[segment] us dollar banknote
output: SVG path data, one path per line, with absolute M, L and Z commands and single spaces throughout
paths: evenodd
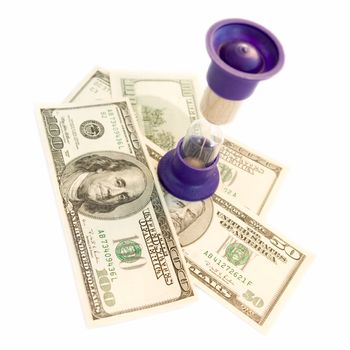
M 38 117 L 55 187 L 72 257 L 74 263 L 86 318 L 90 325 L 115 321 L 160 307 L 167 307 L 191 300 L 194 294 L 189 279 L 189 275 L 176 234 L 166 207 L 157 179 L 151 166 L 130 106 L 126 101 L 116 102 L 111 101 L 99 103 L 93 102 L 88 105 L 66 105 L 55 107 L 50 106 L 38 109 Z
M 184 136 L 190 124 L 201 116 L 197 107 L 198 103 L 196 95 L 199 88 L 195 78 L 187 75 L 167 76 L 154 74 L 119 72 L 115 71 L 110 73 L 111 90 L 113 98 L 124 96 L 129 98 L 136 114 L 142 132 L 151 143 L 159 147 L 165 152 L 175 147 L 180 138 Z M 267 204 L 281 179 L 283 171 L 283 167 L 275 162 L 273 162 L 233 140 L 226 138 L 221 148 L 218 166 L 220 173 L 220 182 L 218 191 L 221 197 L 228 201 L 237 200 L 243 205 L 257 214 L 261 214 L 266 209 Z
M 239 204 L 234 200 L 229 201 L 223 196 L 220 187 L 212 197 L 201 201 L 191 202 L 179 199 L 164 191 L 166 202 L 190 270 L 197 284 L 233 311 L 237 312 L 259 328 L 263 329 L 269 322 L 287 289 L 290 290 L 295 281 L 295 277 L 300 274 L 305 266 L 306 255 L 292 243 L 263 224 L 261 218 Z M 164 152 L 149 142 L 147 148 L 156 168 L 158 163 Z

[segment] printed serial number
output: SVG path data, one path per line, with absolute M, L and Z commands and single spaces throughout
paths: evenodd
M 235 269 L 229 264 L 223 260 L 223 258 L 218 257 L 208 251 L 207 251 L 203 253 L 207 258 L 211 260 L 223 270 L 226 271 L 227 274 L 232 275 L 235 279 L 248 286 L 253 284 L 253 282 L 249 280 L 243 275 L 242 276 L 241 271 Z

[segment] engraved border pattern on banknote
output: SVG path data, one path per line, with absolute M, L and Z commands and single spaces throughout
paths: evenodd
M 96 70 L 96 71 L 79 89 L 74 95 L 70 97 L 68 102 L 73 102 L 86 87 L 91 81 L 92 79 L 96 78 L 101 79 L 110 89 L 110 77 L 108 73 L 105 73 L 99 70 Z
M 123 96 L 128 97 L 134 109 L 137 104 L 137 96 L 135 92 L 135 87 L 136 83 L 141 82 L 171 82 L 179 84 L 182 94 L 182 96 L 190 99 L 186 101 L 188 110 L 188 114 L 190 118 L 190 124 L 194 121 L 199 118 L 197 107 L 197 103 L 193 91 L 194 91 L 193 82 L 189 79 L 136 79 L 128 78 L 126 79 L 121 79 L 121 84 Z
M 275 185 L 283 170 L 282 167 L 279 166 L 267 161 L 263 158 L 258 155 L 247 150 L 245 148 L 226 139 L 224 139 L 223 145 L 230 149 L 251 160 L 261 165 L 275 173 L 275 178 L 271 184 L 270 188 L 261 204 L 259 209 L 256 214 L 260 215 Z

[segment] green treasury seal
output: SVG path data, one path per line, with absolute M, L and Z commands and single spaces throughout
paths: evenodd
M 250 255 L 249 249 L 242 244 L 235 242 L 237 243 L 232 243 L 228 245 L 225 251 L 225 255 L 229 262 L 236 266 L 241 266 L 241 265 L 245 266 L 249 259 Z
M 142 251 L 141 246 L 137 243 L 131 240 L 125 240 L 120 242 L 117 246 L 115 250 L 116 255 L 119 260 L 126 263 L 132 263 L 136 261 L 141 257 L 141 253 Z

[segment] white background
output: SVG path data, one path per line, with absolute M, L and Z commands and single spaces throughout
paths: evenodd
M 348 346 L 349 300 L 349 166 L 349 82 L 350 78 L 349 19 L 347 1 L 219 1 L 131 1 L 2 1 L 0 6 L 1 64 L 0 104 L 1 120 L 1 220 L 0 279 L 1 287 L 0 348 L 5 349 L 59 349 L 66 348 L 99 349 L 114 348 L 173 349 L 194 347 L 200 349 L 239 348 L 257 349 L 336 348 L 343 349 Z M 198 75 L 203 85 L 209 61 L 204 42 L 206 30 L 215 22 L 228 17 L 250 19 L 270 29 L 282 41 L 286 56 L 285 66 L 277 76 L 260 84 L 252 97 L 244 103 L 234 122 L 225 129 L 226 133 L 250 147 L 285 165 L 289 170 L 267 212 L 265 222 L 293 242 L 313 253 L 315 259 L 279 313 L 268 334 L 264 336 L 202 291 L 198 292 L 198 301 L 175 311 L 158 313 L 123 323 L 90 330 L 85 325 L 69 257 L 34 114 L 35 106 L 42 103 L 59 103 L 95 65 L 111 69 L 152 70 L 159 72 L 186 72 Z

